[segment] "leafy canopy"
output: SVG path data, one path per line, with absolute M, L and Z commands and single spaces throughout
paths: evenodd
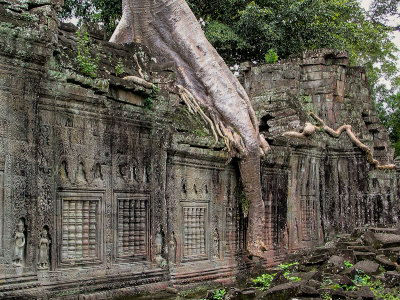
M 400 0 L 374 0 L 371 5 L 372 17 L 374 21 L 385 25 L 396 31 L 400 31 L 400 24 L 399 20 L 400 14 Z
M 380 115 L 384 123 L 388 127 L 394 146 L 398 145 L 397 154 L 400 154 L 400 131 L 394 124 L 399 124 L 395 108 L 399 106 L 398 97 L 400 82 L 397 63 L 398 50 L 391 40 L 391 33 L 399 27 L 387 25 L 388 18 L 399 15 L 399 0 L 373 0 L 370 14 L 363 10 L 357 0 L 201 0 L 186 0 L 199 20 L 208 39 L 230 66 L 246 61 L 264 62 L 266 58 L 272 63 L 278 57 L 283 60 L 291 55 L 301 54 L 303 51 L 321 48 L 332 48 L 349 51 L 352 65 L 362 65 L 366 67 L 372 95 L 379 103 Z M 72 17 L 103 24 L 106 28 L 109 37 L 117 25 L 121 12 L 121 0 L 65 0 L 64 9 L 60 18 L 67 19 Z M 382 78 L 391 83 L 391 91 L 378 82 Z

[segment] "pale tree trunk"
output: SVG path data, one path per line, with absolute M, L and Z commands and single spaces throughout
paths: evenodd
M 231 147 L 231 153 L 240 159 L 239 165 L 245 194 L 250 204 L 249 211 L 248 241 L 247 248 L 253 255 L 260 255 L 260 251 L 264 238 L 265 212 L 261 192 L 260 167 L 260 156 L 270 148 L 267 143 L 259 133 L 257 120 L 249 99 L 244 89 L 219 55 L 206 38 L 197 20 L 184 0 L 123 0 L 123 13 L 122 18 L 110 41 L 117 43 L 137 42 L 146 45 L 158 59 L 165 61 L 175 61 L 178 71 L 178 84 L 186 88 L 193 96 L 213 122 L 220 133 Z

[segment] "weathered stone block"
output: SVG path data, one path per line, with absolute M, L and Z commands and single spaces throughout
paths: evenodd
M 370 275 L 377 274 L 379 271 L 379 264 L 369 260 L 363 260 L 354 265 L 354 267 L 355 269 L 363 272 L 366 274 Z

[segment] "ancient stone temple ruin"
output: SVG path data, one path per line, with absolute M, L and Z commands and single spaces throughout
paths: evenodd
M 90 28 L 90 51 L 97 74 L 89 74 L 77 62 L 77 49 L 82 46 L 74 25 L 59 23 L 55 16 L 57 1 L 0 1 L 0 297 L 50 297 L 61 298 L 73 295 L 91 295 L 96 299 L 163 289 L 168 286 L 183 288 L 215 281 L 228 283 L 252 269 L 257 261 L 245 253 L 247 209 L 239 178 L 236 160 L 226 164 L 228 158 L 221 142 L 215 145 L 208 126 L 198 117 L 191 115 L 174 88 L 174 64 L 153 61 L 150 50 L 139 45 L 121 46 L 104 41 L 102 32 Z M 311 110 L 333 128 L 349 123 L 360 139 L 373 149 L 373 155 L 382 164 L 393 164 L 393 153 L 386 131 L 380 124 L 368 91 L 364 69 L 350 66 L 347 53 L 330 50 L 319 50 L 273 65 L 242 64 L 240 78 L 252 101 L 260 122 L 260 128 L 273 149 L 262 162 L 262 185 L 266 211 L 264 260 L 257 260 L 258 265 L 275 265 L 289 252 L 322 245 L 334 235 L 367 224 L 386 224 L 398 222 L 400 210 L 400 162 L 391 170 L 379 170 L 367 162 L 365 153 L 353 145 L 346 135 L 336 139 L 320 132 L 307 139 L 288 138 L 282 134 L 288 131 L 300 131 L 306 122 L 314 122 L 307 113 Z

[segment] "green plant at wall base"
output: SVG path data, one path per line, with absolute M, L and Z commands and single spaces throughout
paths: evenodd
M 272 64 L 277 62 L 279 57 L 278 56 L 277 52 L 273 49 L 270 49 L 266 55 L 265 56 L 265 63 L 268 64 Z
M 125 73 L 124 67 L 123 63 L 121 59 L 119 59 L 117 65 L 115 67 L 116 74 L 117 76 L 119 75 L 123 75 L 121 74 Z
M 276 273 L 272 274 L 264 274 L 252 280 L 253 283 L 261 290 L 266 290 L 269 288 L 272 281 L 276 275 Z
M 225 296 L 226 292 L 226 290 L 224 289 L 219 289 L 215 291 L 213 295 L 213 299 L 218 300 L 223 300 Z
M 345 261 L 344 263 L 344 267 L 347 269 L 354 267 L 353 266 L 353 264 L 348 261 Z
M 82 30 L 78 30 L 76 34 L 77 34 L 77 53 L 76 62 L 80 72 L 84 75 L 93 78 L 97 78 L 98 64 L 100 60 L 100 48 L 96 49 L 98 50 L 96 57 L 93 58 L 90 51 L 91 41 L 88 32 Z

